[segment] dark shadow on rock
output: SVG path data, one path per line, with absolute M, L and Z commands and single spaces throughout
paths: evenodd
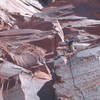
M 44 7 L 49 6 L 52 2 L 52 0 L 39 0 L 39 1 L 42 5 Z
M 56 100 L 55 89 L 53 87 L 54 81 L 52 80 L 48 82 L 41 88 L 42 89 L 38 92 L 38 96 L 40 97 L 40 100 Z

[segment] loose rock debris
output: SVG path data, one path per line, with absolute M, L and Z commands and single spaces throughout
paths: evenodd
M 17 0 L 13 2 L 12 0 L 6 1 L 8 0 L 3 0 L 0 4 L 0 80 L 1 78 L 0 85 L 1 86 L 0 93 L 0 100 L 100 100 L 99 91 L 99 86 L 100 82 L 99 78 L 100 74 L 99 70 L 100 62 L 100 49 L 99 42 L 100 42 L 99 29 L 98 28 L 100 24 L 99 17 L 94 13 L 93 17 L 91 17 L 91 13 L 91 9 L 96 9 L 92 10 L 92 14 L 95 11 L 97 12 L 97 8 L 93 8 L 93 3 L 88 3 L 92 1 L 90 0 L 85 0 L 85 2 L 80 2 L 80 0 L 75 0 L 74 2 L 67 0 L 69 1 L 61 0 L 63 1 L 57 0 L 59 1 L 53 0 L 34 0 L 30 1 L 24 0 Z M 10 3 L 6 8 L 7 3 L 6 2 Z M 15 95 L 18 95 L 18 98 L 15 98 Z M 49 8 L 45 6 L 51 5 Z M 85 5 L 84 13 L 82 13 Z M 87 7 L 88 4 L 90 5 Z M 88 16 L 87 14 L 88 11 Z

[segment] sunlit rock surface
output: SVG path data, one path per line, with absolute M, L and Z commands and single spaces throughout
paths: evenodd
M 37 74 L 35 78 L 33 75 L 33 78 L 30 76 L 24 73 L 23 73 L 19 75 L 21 82 L 21 87 L 23 91 L 25 98 L 25 100 L 33 100 L 34 97 L 34 100 L 40 100 L 39 96 L 37 94 L 41 88 L 42 86 L 43 88 L 43 86 L 46 82 L 51 80 L 51 77 L 50 77 L 44 73 L 43 72 L 37 72 L 36 74 Z M 39 73 L 41 74 L 38 76 Z M 41 78 L 38 78 L 39 76 Z
M 37 93 L 37 87 L 38 89 L 40 94 L 36 95 L 29 94 L 29 95 L 33 95 L 31 97 L 35 97 L 36 99 L 34 100 L 39 100 L 37 99 L 44 100 L 56 100 L 55 97 L 55 93 L 57 97 L 58 98 L 66 98 L 66 100 L 100 100 L 100 87 L 99 89 L 100 81 L 100 49 L 100 17 L 100 4 L 99 0 L 57 0 L 49 7 L 43 8 L 41 12 L 39 10 L 39 13 L 33 14 L 31 21 L 25 22 L 19 17 L 17 18 L 19 19 L 18 23 L 15 23 L 19 26 L 17 27 L 13 27 L 11 28 L 16 30 L 8 30 L 10 29 L 6 23 L 0 22 L 0 40 L 2 40 L 8 42 L 12 44 L 12 47 L 16 48 L 20 45 L 28 43 L 31 44 L 35 44 L 45 49 L 49 52 L 54 51 L 57 45 L 56 42 L 58 42 L 56 38 L 53 37 L 56 33 L 54 29 L 53 22 L 58 20 L 59 24 L 60 24 L 63 31 L 65 36 L 65 40 L 67 40 L 70 38 L 75 38 L 75 40 L 73 44 L 75 46 L 75 50 L 73 55 L 66 57 L 58 57 L 52 56 L 50 55 L 51 59 L 50 59 L 53 64 L 50 64 L 50 68 L 54 66 L 55 67 L 53 73 L 55 73 L 61 78 L 60 82 L 56 82 L 48 85 L 46 80 L 30 81 L 26 81 L 33 85 L 33 83 L 37 85 L 36 86 L 36 87 L 32 89 L 30 85 L 24 84 L 26 87 L 29 86 L 35 94 Z M 8 94 L 4 92 L 8 90 L 5 89 L 4 90 L 0 100 L 25 100 L 25 96 L 20 85 L 18 89 L 15 87 L 12 93 L 12 88 L 11 87 L 14 81 L 10 83 L 10 85 L 8 91 Z M 4 19 L 8 18 L 5 14 L 5 12 L 0 11 Z M 31 16 L 33 12 L 30 12 L 33 9 L 30 9 L 29 13 Z M 25 92 L 28 96 L 27 91 L 28 93 L 27 88 L 25 91 Z M 19 97 L 15 99 L 15 95 Z M 15 29 L 16 28 L 21 28 L 19 29 Z M 52 85 L 54 88 L 51 88 Z M 2 51 L 0 51 L 0 53 L 2 53 Z M 35 92 L 34 92 L 35 88 L 36 90 Z M 0 92 L 2 93 L 2 89 Z M 22 16 L 24 12 L 23 11 Z M 21 84 L 20 81 L 19 84 Z M 55 92 L 54 91 L 55 88 Z
M 62 65 L 62 66 L 61 68 L 58 64 L 56 71 L 57 75 L 62 77 L 63 83 L 60 83 L 53 86 L 57 89 L 57 91 L 58 96 L 64 96 L 70 98 L 70 100 L 84 100 L 85 97 L 85 100 L 91 100 L 100 99 L 99 92 L 99 83 L 100 79 L 99 81 L 100 71 L 99 73 L 100 69 L 99 67 L 100 65 L 100 54 L 97 52 L 100 52 L 100 48 L 99 51 L 96 52 L 96 54 L 92 55 L 92 53 L 90 54 L 88 56 L 88 50 L 84 50 L 79 52 L 73 56 L 69 58 L 67 63 L 66 65 Z M 91 51 L 92 52 L 92 48 Z M 86 53 L 87 51 L 87 55 Z

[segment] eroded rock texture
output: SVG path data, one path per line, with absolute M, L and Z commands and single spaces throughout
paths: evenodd
M 58 96 L 69 98 L 68 100 L 98 100 L 100 99 L 99 92 L 100 91 L 99 88 L 99 83 L 100 79 L 99 81 L 100 71 L 99 73 L 100 67 L 100 57 L 99 59 L 100 55 L 100 49 L 96 51 L 97 47 L 96 47 L 92 49 L 94 49 L 95 49 L 96 52 L 97 53 L 92 55 L 92 52 L 90 56 L 87 55 L 89 54 L 88 50 L 85 50 L 81 51 L 69 58 L 68 59 L 67 64 L 63 65 L 58 64 L 56 67 L 56 72 L 58 76 L 61 76 L 61 78 L 63 81 L 63 83 L 59 83 L 54 85 L 54 87 L 55 87 L 57 91 L 56 92 Z M 89 51 L 93 52 L 91 48 L 91 50 Z M 100 48 L 99 46 L 98 48 Z
M 99 0 L 27 0 L 14 0 L 16 1 L 11 0 L 7 1 L 8 0 L 3 0 L 0 4 L 0 79 L 1 77 L 0 84 L 0 100 L 100 100 L 100 86 L 99 88 L 100 82 L 100 42 L 100 12 L 99 8 L 100 8 Z M 33 54 L 33 52 L 37 52 L 38 50 L 42 51 L 43 50 L 46 52 L 42 54 L 44 60 L 39 57 L 40 55 Z M 48 66 L 51 72 L 50 74 L 45 68 Z M 33 50 L 34 45 L 40 48 Z M 43 62 L 45 59 L 45 63 Z M 37 60 L 38 57 L 38 62 Z

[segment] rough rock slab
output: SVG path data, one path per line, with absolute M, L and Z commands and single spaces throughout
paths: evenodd
M 56 88 L 56 92 L 58 96 L 64 96 L 71 99 L 68 100 L 100 100 L 100 94 L 99 96 L 100 92 L 100 57 L 99 59 L 100 55 L 99 52 L 100 52 L 100 48 L 99 51 L 98 50 L 95 55 L 86 55 L 86 51 L 88 54 L 88 50 L 85 50 L 81 51 L 70 58 L 69 57 L 68 61 L 66 65 L 55 66 L 57 67 L 56 70 L 56 74 L 62 77 L 63 83 L 56 84 L 55 83 L 54 88 Z M 81 55 L 79 58 L 78 56 L 81 54 Z M 83 53 L 83 58 L 82 55 L 82 51 Z M 94 48 L 95 49 L 98 47 Z M 87 57 L 84 57 L 85 56 Z

